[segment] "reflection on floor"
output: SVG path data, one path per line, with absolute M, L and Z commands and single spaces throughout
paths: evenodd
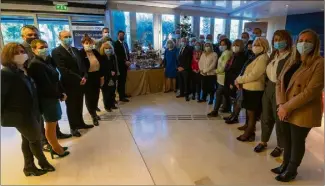
M 155 184 L 164 185 L 245 185 L 274 185 L 279 183 L 274 180 L 275 175 L 268 171 L 281 163 L 281 158 L 275 159 L 268 155 L 274 147 L 274 135 L 269 145 L 269 150 L 260 154 L 253 153 L 253 149 L 260 138 L 260 124 L 258 124 L 257 141 L 256 143 L 240 143 L 235 138 L 242 133 L 236 129 L 238 125 L 226 125 L 221 118 L 209 119 L 204 116 L 212 108 L 204 103 L 199 104 L 194 101 L 187 102 L 183 99 L 176 99 L 172 94 L 158 94 L 142 96 L 132 98 L 130 103 L 120 105 L 120 109 L 111 113 L 101 112 L 103 119 L 99 126 L 84 132 L 82 138 L 73 138 L 61 141 L 62 144 L 69 147 L 71 155 L 62 159 L 49 160 L 56 167 L 57 171 L 40 177 L 27 178 L 22 174 L 23 158 L 20 149 L 21 138 L 13 128 L 1 128 L 1 185 L 13 184 L 18 185 L 26 184 L 55 185 L 71 184 L 78 185 L 151 185 Z M 322 184 L 324 177 L 324 127 L 312 130 L 307 140 L 307 148 L 305 157 L 296 180 L 293 184 L 300 185 L 309 185 Z M 60 123 L 63 132 L 69 132 L 69 127 L 65 116 Z M 88 115 L 85 119 L 90 122 Z

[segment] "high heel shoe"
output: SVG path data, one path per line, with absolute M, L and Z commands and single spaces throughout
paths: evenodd
M 282 182 L 289 182 L 295 179 L 298 173 L 296 172 L 292 172 L 286 171 L 281 174 L 275 177 L 276 180 Z
M 65 151 L 68 150 L 68 147 L 63 147 L 64 152 Z
M 56 152 L 51 148 L 50 152 L 51 154 L 51 158 L 54 159 L 54 155 L 56 155 L 60 158 L 62 158 L 70 154 L 70 152 L 68 151 L 64 151 L 63 154 L 59 154 Z
M 287 170 L 287 165 L 285 164 L 281 164 L 280 166 L 273 169 L 271 169 L 271 173 L 272 172 L 276 174 L 283 174 L 281 173 L 285 172 L 286 168 Z
M 241 135 L 238 137 L 237 138 L 238 141 L 246 142 L 249 141 L 247 142 L 251 142 L 255 141 L 255 133 L 252 134 L 247 136 L 243 134 L 244 135 Z
M 40 169 L 39 169 L 35 167 L 31 168 L 24 168 L 24 169 L 23 171 L 26 177 L 33 176 L 39 176 L 43 175 L 47 173 L 47 171 Z

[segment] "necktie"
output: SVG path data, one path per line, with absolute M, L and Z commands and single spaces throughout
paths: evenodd
M 180 56 L 182 54 L 185 47 L 182 47 L 181 51 L 180 52 Z
M 126 47 L 124 42 L 122 42 L 123 47 L 125 52 L 125 56 L 127 61 L 129 60 L 128 57 Z
M 71 55 L 71 56 L 75 57 L 75 56 L 70 46 L 68 49 L 68 51 Z

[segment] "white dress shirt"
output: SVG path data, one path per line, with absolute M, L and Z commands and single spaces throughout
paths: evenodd
M 281 61 L 281 60 L 286 58 L 289 54 L 289 53 L 287 50 L 286 52 L 277 54 L 275 55 L 273 60 L 269 63 L 267 67 L 266 72 L 268 79 L 275 83 L 276 83 L 277 79 L 277 74 L 276 74 L 279 61 Z

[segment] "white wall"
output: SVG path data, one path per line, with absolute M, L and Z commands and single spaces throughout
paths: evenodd
M 276 16 L 278 17 L 274 17 L 259 19 L 258 21 L 264 22 L 268 22 L 267 35 L 266 37 L 270 43 L 271 44 L 272 39 L 273 35 L 276 30 L 285 29 L 286 21 L 286 16 Z

